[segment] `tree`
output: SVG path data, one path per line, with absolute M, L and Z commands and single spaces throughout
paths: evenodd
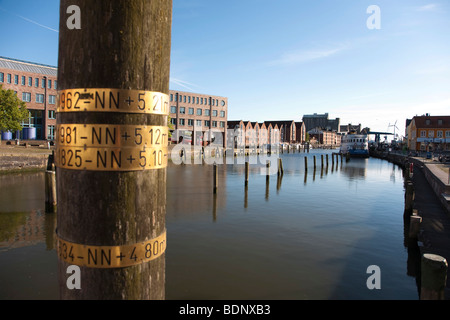
M 308 132 L 305 134 L 305 141 L 308 142 L 310 141 L 310 136 Z
M 171 117 L 169 116 L 168 115 L 167 123 L 169 130 L 169 142 L 172 136 L 172 131 L 174 128 L 174 127 L 171 121 Z
M 16 131 L 22 129 L 21 122 L 29 118 L 29 114 L 25 102 L 21 101 L 13 90 L 4 90 L 0 84 L 0 130 L 7 131 Z

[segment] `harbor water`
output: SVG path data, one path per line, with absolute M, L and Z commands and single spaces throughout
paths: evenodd
M 166 300 L 266 299 L 283 300 L 312 299 L 368 299 L 418 299 L 418 291 L 410 255 L 406 246 L 403 215 L 404 209 L 404 180 L 401 168 L 384 160 L 370 158 L 331 163 L 331 150 L 312 150 L 308 153 L 285 153 L 280 155 L 284 171 L 283 175 L 272 174 L 268 179 L 261 171 L 266 163 L 250 164 L 249 186 L 245 186 L 245 167 L 243 163 L 218 165 L 219 183 L 217 193 L 213 194 L 213 165 L 169 165 L 167 172 L 167 201 Z M 2 175 L 0 179 L 0 299 L 58 299 L 57 284 L 57 256 L 54 246 L 54 230 L 58 214 L 45 214 L 44 173 L 39 173 Z M 372 265 L 379 268 L 379 289 L 372 289 L 367 285 L 372 273 L 368 271 Z M 321 165 L 321 155 L 329 155 L 328 167 Z M 308 157 L 309 170 L 305 170 L 304 157 Z M 316 155 L 316 171 L 312 165 Z

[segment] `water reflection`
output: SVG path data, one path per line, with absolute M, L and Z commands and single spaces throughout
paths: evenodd
M 4 175 L 0 177 L 0 184 L 1 188 L 0 199 L 0 251 L 21 247 L 32 246 L 45 241 L 47 250 L 53 250 L 55 243 L 54 231 L 56 226 L 56 214 L 45 214 L 45 205 L 43 209 L 44 189 L 44 173 L 28 173 L 24 174 Z
M 215 213 L 219 218 L 212 228 L 206 216 L 199 215 L 194 225 L 189 217 L 183 218 L 182 212 L 168 212 L 168 223 L 172 232 L 172 250 L 168 256 L 167 285 L 168 298 L 181 299 L 188 297 L 195 299 L 366 299 L 417 299 L 415 280 L 406 275 L 407 253 L 403 249 L 403 189 L 401 184 L 386 185 L 386 181 L 392 181 L 390 164 L 376 159 L 352 159 L 348 161 L 337 161 L 328 165 L 320 160 L 314 171 L 312 152 L 307 155 L 309 166 L 304 166 L 304 154 L 282 154 L 284 174 L 266 176 L 258 171 L 265 166 L 260 164 L 250 165 L 249 185 L 245 186 L 245 165 L 225 165 L 220 167 L 222 172 L 226 172 L 226 188 L 219 188 L 218 199 L 226 195 L 226 201 Z M 383 272 L 383 285 L 392 289 L 377 292 L 368 290 L 366 286 L 366 269 L 371 264 L 379 265 Z M 184 256 L 183 264 L 185 272 L 180 272 L 169 260 L 177 261 L 179 255 Z M 180 178 L 184 175 L 174 167 L 171 174 Z M 183 253 L 184 249 L 195 255 L 191 260 Z M 393 172 L 397 180 L 401 180 L 401 171 L 397 170 Z M 178 290 L 179 286 L 185 289 L 182 293 Z M 188 247 L 183 239 L 189 239 Z M 264 201 L 261 196 L 261 190 L 264 194 Z
M 245 186 L 245 162 L 219 165 L 219 185 L 217 194 L 213 194 L 213 168 L 209 165 L 169 166 L 167 173 L 167 211 L 168 247 L 166 253 L 166 299 L 417 299 L 417 253 L 413 244 L 408 243 L 405 238 L 403 172 L 389 163 L 376 159 L 354 159 L 327 164 L 325 151 L 317 150 L 306 154 L 310 167 L 305 169 L 304 161 L 305 153 L 282 154 L 284 174 L 267 176 L 259 171 L 266 165 L 250 164 L 249 181 Z M 0 284 L 0 299 L 21 298 L 57 298 L 56 259 L 53 236 L 56 223 L 56 215 L 45 214 L 44 174 L 29 174 L 22 176 L 0 176 Z M 382 290 L 373 292 L 366 287 L 367 267 L 374 264 L 380 266 L 383 275 Z M 312 155 L 325 158 L 314 170 Z
M 24 174 L 4 175 L 0 176 L 0 284 L 0 299 L 25 299 L 29 300 L 36 299 L 57 299 L 57 271 L 55 245 L 56 214 L 45 213 L 44 173 L 28 173 Z

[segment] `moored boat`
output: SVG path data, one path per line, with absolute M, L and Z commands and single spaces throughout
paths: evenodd
M 340 149 L 340 153 L 344 154 L 348 154 L 352 157 L 369 157 L 368 136 L 365 134 L 359 134 L 355 132 L 350 132 L 342 137 Z

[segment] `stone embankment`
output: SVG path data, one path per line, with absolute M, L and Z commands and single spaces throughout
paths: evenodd
M 45 170 L 47 167 L 49 155 L 51 155 L 54 147 L 50 148 L 44 144 L 34 146 L 28 145 L 27 146 L 23 145 L 18 146 L 16 145 L 5 145 L 4 140 L 0 147 L 0 173 L 6 173 L 20 171 Z
M 450 163 L 441 163 L 432 159 L 427 159 L 420 157 L 407 156 L 407 154 L 372 151 L 371 156 L 384 159 L 400 166 L 406 170 L 412 163 L 414 168 L 420 169 L 424 175 L 427 181 L 447 213 L 450 213 L 450 190 L 449 177 Z
M 449 176 L 450 164 L 441 163 L 432 159 L 427 159 L 419 157 L 412 157 L 402 154 L 382 152 L 372 152 L 371 156 L 381 158 L 396 164 L 404 168 L 406 182 L 412 183 L 413 187 L 412 204 L 409 206 L 408 186 L 405 187 L 405 222 L 409 219 L 415 218 L 414 221 L 420 220 L 416 241 L 408 241 L 408 252 L 413 251 L 412 249 L 416 247 L 420 253 L 420 256 L 431 255 L 435 258 L 443 259 L 436 267 L 435 265 L 432 273 L 423 273 L 424 262 L 429 260 L 422 258 L 422 264 L 418 267 L 409 267 L 409 273 L 416 273 L 411 270 L 418 269 L 418 274 L 422 273 L 421 282 L 431 286 L 435 286 L 442 289 L 435 290 L 431 298 L 429 298 L 429 289 L 421 290 L 421 300 L 425 295 L 430 299 L 443 299 L 450 300 L 450 268 L 447 267 L 450 260 L 450 191 Z M 442 268 L 446 264 L 447 274 L 445 279 L 440 279 L 446 284 L 438 282 L 435 277 L 439 274 L 439 270 L 446 272 Z M 431 279 L 433 280 L 424 282 L 424 274 L 426 274 L 425 279 Z M 407 212 L 407 208 L 411 207 L 411 212 Z M 442 294 L 438 294 L 439 290 Z

